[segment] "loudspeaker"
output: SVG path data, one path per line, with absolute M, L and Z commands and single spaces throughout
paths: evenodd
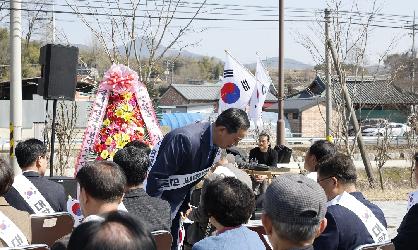
M 75 180 L 76 179 L 71 177 L 55 176 L 49 177 L 44 176 L 47 178 L 52 181 L 56 182 L 62 185 L 64 188 L 66 196 L 70 195 L 72 198 L 76 199 L 77 197 L 77 181 Z
M 38 94 L 47 99 L 74 100 L 75 96 L 76 85 L 77 79 L 78 51 L 77 47 L 52 44 L 48 44 L 40 48 L 40 54 L 39 61 L 42 67 L 41 72 L 41 78 L 39 81 L 38 90 Z

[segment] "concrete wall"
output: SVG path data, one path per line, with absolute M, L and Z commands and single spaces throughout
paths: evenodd
M 33 100 L 23 100 L 22 117 L 22 137 L 27 138 L 34 137 L 37 133 L 36 129 L 34 129 L 34 123 L 41 123 L 45 121 L 46 113 L 46 101 L 41 96 L 37 95 L 33 95 Z M 10 108 L 10 100 L 0 100 L 0 138 L 4 140 L 8 140 L 9 138 Z M 87 123 L 90 110 L 91 103 L 88 101 L 77 101 L 77 118 L 76 127 L 80 129 L 80 130 L 84 130 Z M 49 101 L 48 109 L 48 113 L 51 120 L 52 120 L 52 101 Z M 62 101 L 58 101 L 57 110 L 59 110 L 60 104 L 58 104 Z M 72 102 L 64 101 L 64 103 L 70 104 Z
M 301 117 L 301 129 L 302 137 L 325 137 L 325 119 L 326 109 L 324 104 L 320 104 L 312 107 L 302 112 Z

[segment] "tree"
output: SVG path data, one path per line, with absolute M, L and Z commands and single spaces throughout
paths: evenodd
M 110 62 L 115 63 L 123 63 L 138 71 L 141 81 L 146 84 L 151 96 L 155 98 L 154 83 L 151 78 L 155 69 L 170 49 L 175 48 L 180 51 L 189 46 L 195 45 L 192 43 L 185 43 L 180 39 L 186 34 L 193 31 L 191 24 L 200 13 L 207 0 L 202 0 L 190 14 L 189 18 L 184 22 L 174 25 L 174 21 L 180 12 L 179 9 L 182 4 L 181 0 L 153 1 L 146 1 L 132 0 L 128 2 L 119 0 L 113 1 L 108 1 L 103 4 L 97 0 L 94 5 L 80 5 L 80 2 L 73 0 L 66 0 L 67 4 L 76 12 L 81 20 L 92 32 L 103 48 Z M 133 60 L 137 64 L 131 64 Z M 184 12 L 181 17 L 184 18 Z M 164 48 L 163 41 L 166 45 Z
M 384 68 L 390 75 L 390 76 L 397 85 L 405 89 L 409 90 L 411 85 L 412 84 L 418 87 L 418 81 L 416 78 L 414 83 L 411 82 L 411 74 L 413 69 L 411 68 L 412 64 L 412 60 L 410 53 L 406 52 L 399 54 L 391 54 L 387 56 L 384 60 Z M 414 64 L 418 66 L 418 58 L 414 58 Z

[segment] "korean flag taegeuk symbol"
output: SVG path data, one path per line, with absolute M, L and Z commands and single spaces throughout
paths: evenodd
M 240 97 L 240 90 L 238 86 L 232 82 L 228 82 L 224 84 L 221 90 L 221 97 L 223 102 L 228 104 L 232 104 L 238 101 Z

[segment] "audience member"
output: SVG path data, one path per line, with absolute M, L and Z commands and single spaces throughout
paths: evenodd
M 277 151 L 271 148 L 270 141 L 270 136 L 264 132 L 259 134 L 258 141 L 258 146 L 250 150 L 249 157 L 250 162 L 256 162 L 259 164 L 264 164 L 271 167 L 277 167 L 278 159 L 278 155 Z M 267 188 L 268 184 L 267 175 L 260 175 L 256 174 L 251 176 L 252 181 L 253 185 L 252 188 L 255 194 L 257 199 L 264 193 Z
M 381 209 L 364 198 L 361 192 L 357 192 L 355 186 L 357 178 L 356 170 L 352 159 L 348 156 L 339 153 L 318 164 L 318 182 L 325 191 L 328 200 L 326 217 L 328 224 L 325 230 L 314 242 L 315 249 L 354 249 L 360 245 L 380 242 L 389 240 L 386 229 L 387 225 L 384 215 Z
M 326 196 L 322 188 L 314 181 L 302 175 L 292 174 L 287 174 L 277 177 L 266 190 L 264 202 L 264 211 L 262 217 L 262 222 L 271 244 L 274 250 L 314 250 L 312 244 L 315 238 L 319 236 L 326 226 L 326 219 L 324 218 L 326 210 Z M 333 249 L 331 248 L 316 248 L 319 249 Z
M 76 175 L 76 179 L 80 187 L 79 202 L 84 218 L 83 222 L 100 219 L 103 214 L 117 210 L 119 205 L 122 201 L 126 184 L 126 178 L 120 167 L 115 163 L 107 161 L 95 161 L 80 169 Z
M 203 196 L 203 200 L 205 204 L 205 211 L 209 217 L 209 221 L 216 229 L 216 235 L 204 239 L 194 244 L 193 249 L 200 250 L 231 249 L 229 250 L 256 249 L 265 249 L 264 245 L 257 233 L 254 232 L 242 225 L 248 221 L 255 207 L 254 195 L 249 187 L 237 179 L 232 177 L 220 178 L 209 183 Z
M 123 203 L 128 212 L 136 216 L 141 219 L 141 221 L 145 223 L 151 231 L 162 230 L 166 230 L 170 231 L 171 224 L 170 211 L 170 207 L 168 202 L 159 198 L 151 197 L 147 194 L 143 188 L 143 183 L 146 177 L 148 167 L 150 163 L 148 155 L 145 148 L 139 148 L 132 146 L 126 147 L 117 151 L 113 159 L 113 161 L 119 165 L 126 176 L 127 184 L 126 193 L 123 199 Z
M 3 239 L 0 233 L 0 247 L 12 247 L 20 245 L 19 243 L 24 243 L 24 241 L 30 242 L 31 238 L 30 221 L 29 213 L 24 211 L 20 211 L 9 205 L 3 196 L 11 187 L 13 183 L 14 173 L 13 168 L 4 160 L 0 158 L 0 217 L 4 216 L 10 220 L 18 229 L 16 229 L 20 231 L 12 233 L 9 227 L 8 235 L 14 234 L 21 235 L 18 237 L 8 237 L 8 239 Z M 4 218 L 0 218 L 1 225 L 5 227 L 5 222 Z M 8 242 L 10 238 L 12 242 Z
M 242 170 L 237 168 L 234 162 L 235 161 L 234 157 L 228 157 L 225 150 L 222 150 L 220 159 L 213 167 L 211 172 L 209 172 L 203 181 L 202 187 L 199 189 L 192 192 L 200 192 L 197 198 L 198 202 L 194 202 L 197 207 L 192 207 L 186 212 L 185 216 L 189 219 L 195 223 L 187 227 L 186 238 L 184 245 L 185 249 L 189 249 L 197 242 L 201 240 L 209 233 L 214 230 L 208 229 L 209 218 L 205 212 L 205 208 L 203 197 L 209 182 L 213 181 L 220 178 L 227 177 L 232 177 L 236 178 L 241 181 L 250 188 L 252 187 L 251 179 L 247 173 Z
M 264 132 L 259 134 L 258 141 L 258 147 L 256 147 L 250 150 L 249 157 L 250 161 L 254 161 L 260 164 L 264 164 L 269 166 L 272 167 L 277 167 L 278 158 L 278 154 L 275 150 L 271 148 L 270 141 L 270 137 L 266 132 L 265 134 Z
M 19 165 L 22 170 L 22 175 L 15 176 L 14 184 L 12 188 L 6 193 L 5 198 L 9 204 L 19 210 L 26 211 L 31 214 L 38 213 L 48 213 L 66 211 L 66 197 L 63 186 L 44 177 L 45 172 L 48 164 L 47 149 L 45 145 L 40 140 L 34 139 L 28 139 L 17 144 L 15 151 L 16 158 Z M 24 195 L 28 190 L 34 195 L 29 196 Z
M 144 149 L 146 153 L 147 154 L 149 155 L 151 151 L 151 150 L 150 146 L 143 141 L 138 140 L 134 140 L 134 141 L 129 142 L 123 147 L 125 148 L 130 147 L 132 146 L 140 149 Z
M 317 167 L 319 163 L 327 158 L 332 156 L 336 154 L 337 150 L 335 144 L 332 143 L 326 140 L 319 140 L 314 142 L 306 153 L 305 158 L 304 164 L 304 168 L 309 172 L 310 172 L 307 176 L 312 179 L 316 181 L 317 177 Z
M 90 221 L 103 221 L 106 213 L 117 211 L 119 205 L 122 201 L 126 184 L 126 178 L 121 169 L 116 163 L 108 161 L 96 161 L 94 162 L 90 162 L 78 171 L 76 178 L 80 188 L 79 201 L 81 210 L 84 217 L 83 221 L 80 225 Z M 50 250 L 62 250 L 67 249 L 68 242 L 70 235 L 66 235 L 54 243 Z
M 396 250 L 403 250 L 416 249 L 418 245 L 418 203 L 414 203 L 410 208 L 407 213 L 404 217 L 398 229 L 398 233 L 396 237 L 392 241 L 394 245 Z M 418 153 L 416 153 L 414 157 L 415 161 L 415 166 L 414 170 L 415 178 L 416 183 L 418 184 Z
M 133 216 L 121 211 L 116 211 L 104 216 L 104 220 L 97 221 L 90 221 L 82 224 L 75 229 L 71 235 L 68 246 L 68 250 L 93 250 L 97 249 L 106 250 L 155 250 L 157 249 L 153 238 L 151 234 L 139 220 Z

